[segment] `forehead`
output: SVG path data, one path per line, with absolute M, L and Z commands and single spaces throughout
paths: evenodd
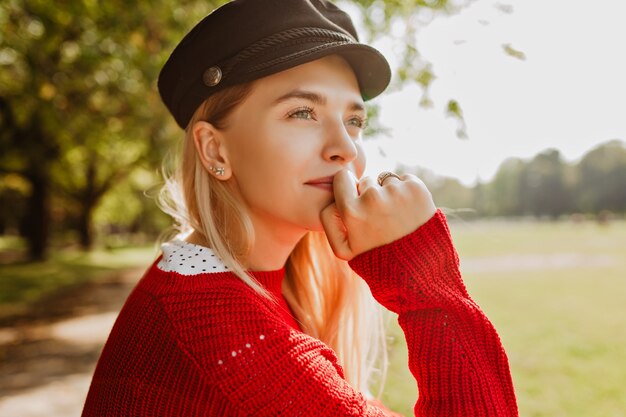
M 356 77 L 350 65 L 342 58 L 336 55 L 332 55 L 303 64 L 260 79 L 255 82 L 250 99 L 274 99 L 283 95 L 290 90 L 309 90 L 323 95 L 331 101 L 338 101 L 363 102 Z

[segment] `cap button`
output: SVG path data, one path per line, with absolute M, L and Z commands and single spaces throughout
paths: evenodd
M 212 87 L 216 85 L 221 81 L 222 77 L 222 73 L 221 69 L 217 66 L 212 66 L 204 71 L 202 79 L 205 85 L 209 87 Z

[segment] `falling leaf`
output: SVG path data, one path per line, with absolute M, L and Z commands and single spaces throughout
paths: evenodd
M 512 47 L 510 44 L 503 44 L 502 46 L 506 54 L 510 55 L 512 57 L 523 61 L 527 59 L 525 53 Z
M 452 99 L 448 101 L 446 109 L 446 115 L 455 119 L 457 123 L 456 136 L 460 139 L 468 139 L 467 128 L 461 107 L 459 103 L 455 100 Z
M 447 115 L 452 117 L 461 118 L 463 117 L 461 108 L 459 104 L 456 100 L 449 100 L 447 106 L 446 113 Z
M 503 13 L 508 14 L 512 14 L 514 10 L 513 6 L 509 4 L 499 3 L 497 3 L 493 6 L 497 9 Z

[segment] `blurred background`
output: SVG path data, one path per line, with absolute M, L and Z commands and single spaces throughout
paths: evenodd
M 626 244 L 626 54 L 626 27 L 621 23 L 626 7 L 620 0 L 589 2 L 522 0 L 385 0 L 340 1 L 353 16 L 364 41 L 378 47 L 392 63 L 394 75 L 389 91 L 369 104 L 370 121 L 367 135 L 368 175 L 387 169 L 418 174 L 429 186 L 437 204 L 447 211 L 468 289 L 497 327 L 508 353 L 522 416 L 626 416 Z M 162 164 L 176 149 L 183 135 L 161 103 L 155 86 L 158 71 L 179 39 L 198 20 L 224 1 L 83 1 L 5 0 L 0 5 L 0 416 L 79 416 L 99 351 L 126 296 L 158 253 L 157 239 L 172 223 L 155 205 Z M 391 408 L 409 416 L 418 394 L 413 378 L 408 374 L 403 336 L 392 319 L 390 327 L 391 368 L 382 400 Z

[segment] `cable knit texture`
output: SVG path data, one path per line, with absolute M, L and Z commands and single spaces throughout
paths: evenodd
M 251 274 L 276 297 L 276 303 L 260 297 L 226 268 L 210 249 L 182 242 L 173 242 L 163 248 L 164 254 L 148 271 L 130 295 L 113 328 L 98 363 L 83 411 L 83 416 L 381 416 L 388 415 L 348 384 L 334 352 L 323 343 L 301 332 L 281 292 L 285 269 Z M 360 255 L 350 262 L 353 269 L 367 281 L 376 300 L 399 315 L 399 322 L 406 335 L 409 352 L 409 366 L 419 386 L 419 398 L 415 406 L 415 416 L 459 417 L 486 416 L 510 417 L 518 415 L 507 359 L 497 334 L 489 321 L 468 295 L 459 273 L 458 261 L 443 214 L 439 212 L 427 223 L 403 238 Z

